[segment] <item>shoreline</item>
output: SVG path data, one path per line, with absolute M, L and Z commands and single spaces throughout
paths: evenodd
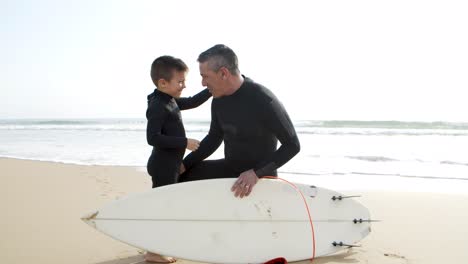
M 10 160 L 31 161 L 44 162 L 56 164 L 72 165 L 83 166 L 92 166 L 115 167 L 119 167 L 138 168 L 136 169 L 143 168 L 147 168 L 144 166 L 122 165 L 118 165 L 114 164 L 110 165 L 102 164 L 88 164 L 76 162 L 67 161 L 49 160 L 45 159 L 27 158 L 18 157 L 10 156 L 0 156 L 0 161 L 1 159 Z
M 0 243 L 0 260 L 5 263 L 19 263 L 52 264 L 57 263 L 84 264 L 125 264 L 144 263 L 141 251 L 104 235 L 91 228 L 81 221 L 80 217 L 100 207 L 110 201 L 131 193 L 142 192 L 151 188 L 151 178 L 137 167 L 121 166 L 83 165 L 9 158 L 0 158 L 0 167 L 2 172 L 0 176 L 0 206 L 4 214 L 0 228 L 2 239 Z M 366 263 L 392 264 L 397 263 L 464 263 L 468 257 L 464 244 L 466 243 L 464 219 L 468 216 L 468 195 L 461 194 L 385 191 L 364 191 L 358 200 L 370 210 L 373 219 L 382 221 L 373 223 L 371 234 L 359 243 L 363 247 L 346 250 L 336 255 L 318 258 L 312 262 L 317 264 Z M 193 264 L 198 262 L 178 260 L 179 264 Z M 310 262 L 306 260 L 295 263 L 305 264 Z
M 324 173 L 320 174 L 285 171 L 278 170 L 279 177 L 294 182 L 305 184 L 317 185 L 326 188 L 342 192 L 396 192 L 450 194 L 463 195 L 468 195 L 468 178 L 452 177 L 417 176 L 394 174 L 364 173 L 359 173 L 353 172 L 336 174 Z M 0 159 L 13 160 L 45 162 L 46 163 L 90 167 L 106 167 L 132 169 L 140 173 L 147 174 L 146 166 L 127 165 L 85 164 L 77 162 L 72 162 L 22 158 L 0 156 Z

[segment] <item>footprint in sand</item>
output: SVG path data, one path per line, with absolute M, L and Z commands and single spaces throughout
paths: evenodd
M 408 263 L 408 261 L 405 256 L 397 255 L 399 254 L 388 253 L 384 253 L 384 256 L 387 257 L 388 257 L 401 260 L 405 262 L 406 263 Z

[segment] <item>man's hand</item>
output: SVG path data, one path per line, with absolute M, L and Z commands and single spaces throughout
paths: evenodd
M 244 196 L 248 196 L 251 192 L 253 188 L 253 186 L 257 183 L 258 179 L 258 178 L 253 169 L 251 169 L 240 174 L 240 175 L 234 184 L 231 189 L 232 193 L 233 191 L 236 198 L 237 197 L 243 198 Z
M 200 144 L 200 142 L 198 140 L 189 138 L 187 140 L 187 149 L 192 150 L 190 151 L 194 151 L 197 150 Z

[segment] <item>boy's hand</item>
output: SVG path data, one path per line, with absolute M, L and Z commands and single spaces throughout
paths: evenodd
M 182 174 L 186 171 L 185 167 L 183 163 L 181 163 L 180 167 L 179 174 Z
M 188 138 L 187 141 L 187 149 L 192 150 L 190 151 L 194 151 L 197 150 L 200 144 L 199 140 L 193 139 Z

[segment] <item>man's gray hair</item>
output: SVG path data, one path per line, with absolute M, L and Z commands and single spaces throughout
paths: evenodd
M 224 67 L 228 69 L 231 74 L 236 75 L 240 74 L 238 66 L 238 59 L 234 51 L 225 45 L 221 44 L 218 44 L 203 52 L 199 56 L 197 60 L 200 63 L 208 62 L 208 66 L 210 70 L 217 72 L 220 68 Z

